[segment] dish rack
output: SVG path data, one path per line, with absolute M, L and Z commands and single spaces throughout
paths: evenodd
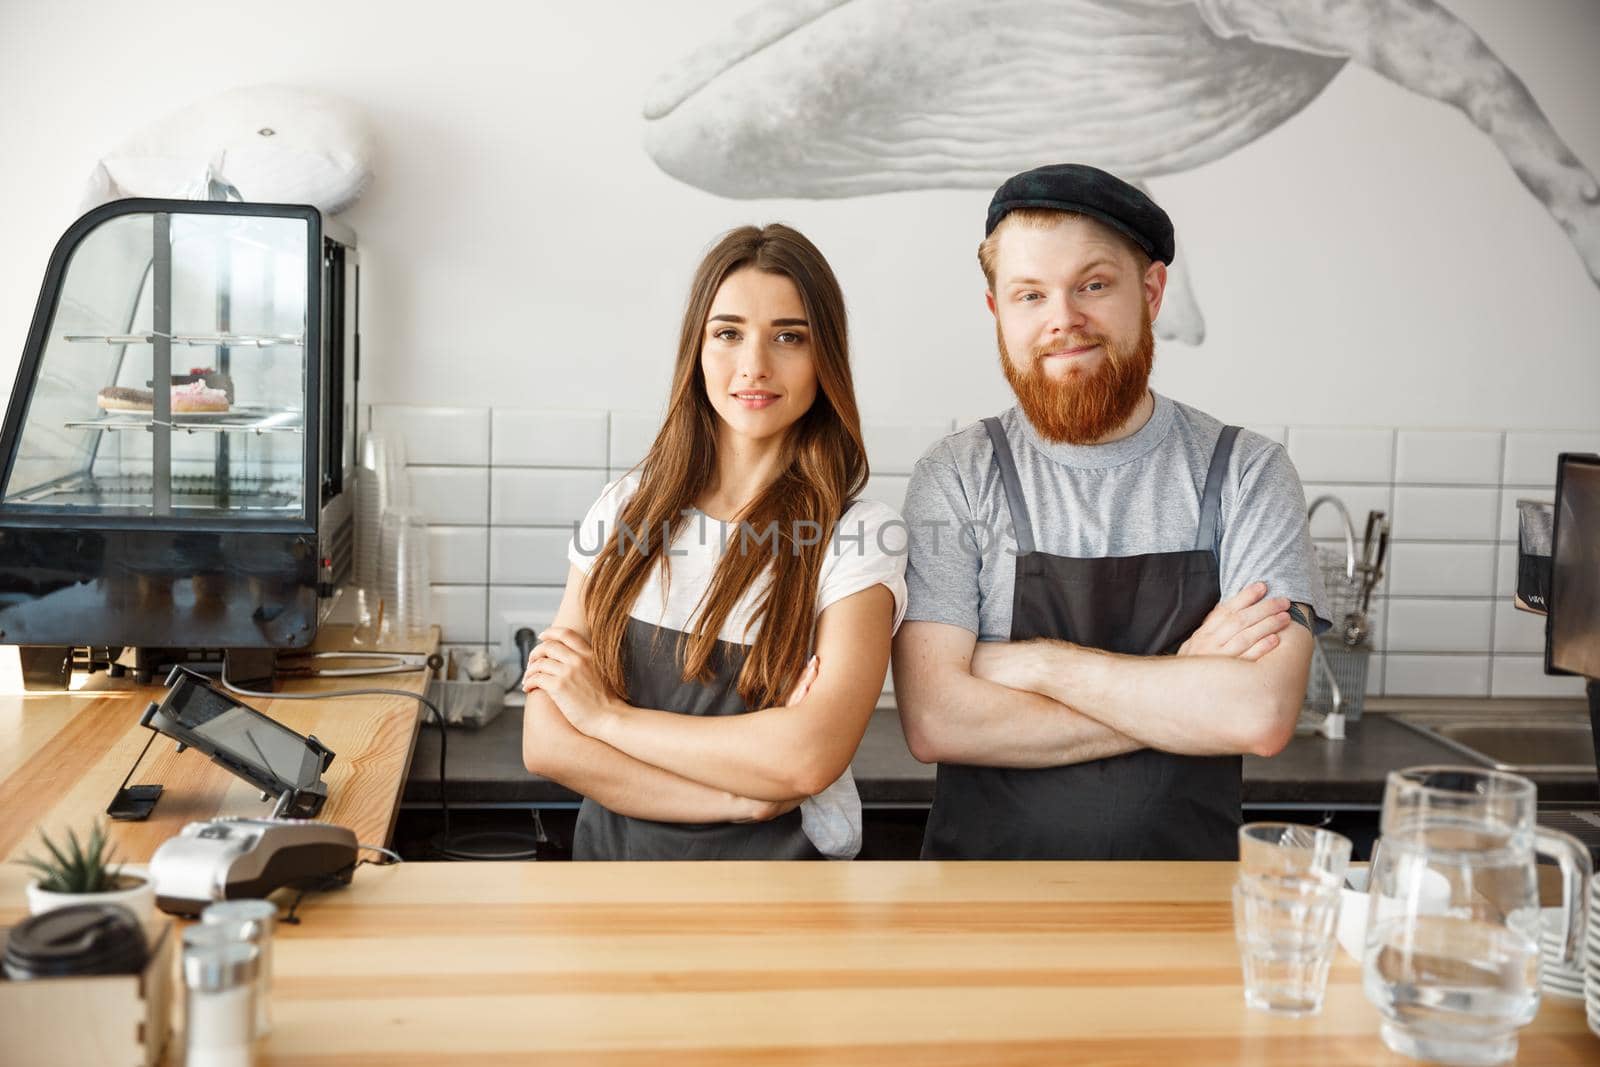
M 1316 557 L 1326 590 L 1333 629 L 1316 639 L 1301 715 L 1301 725 L 1330 739 L 1343 739 L 1345 723 L 1358 721 L 1362 713 L 1372 646 L 1367 639 L 1352 647 L 1344 641 L 1342 621 L 1360 608 L 1361 593 L 1369 565 L 1357 559 L 1354 529 L 1346 506 L 1335 496 L 1321 496 L 1308 507 L 1308 521 L 1322 504 L 1331 504 L 1342 516 L 1346 549 L 1317 547 Z

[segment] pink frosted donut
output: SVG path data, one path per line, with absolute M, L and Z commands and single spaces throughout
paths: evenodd
M 230 405 L 224 390 L 207 387 L 203 381 L 196 380 L 180 386 L 171 387 L 171 411 L 176 412 L 224 412 L 229 411 Z

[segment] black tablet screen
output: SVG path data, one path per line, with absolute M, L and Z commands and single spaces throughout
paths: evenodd
M 203 685 L 190 685 L 183 688 L 167 706 L 179 723 L 219 748 L 284 782 L 303 787 L 316 783 L 320 769 L 318 756 L 307 747 L 305 740 L 291 730 Z

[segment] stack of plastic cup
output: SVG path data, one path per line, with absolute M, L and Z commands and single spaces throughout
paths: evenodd
M 429 623 L 430 609 L 430 576 L 428 527 L 416 511 L 409 508 L 398 508 L 389 511 L 382 517 L 379 586 L 382 601 L 393 608 L 386 615 L 381 631 L 383 638 L 404 640 L 425 635 Z
M 386 598 L 381 582 L 382 560 L 382 527 L 384 516 L 392 511 L 410 506 L 411 496 L 403 439 L 369 431 L 363 438 L 356 499 L 356 529 L 353 577 L 358 603 L 356 634 L 358 643 L 374 643 L 381 632 L 393 627 L 385 624 L 384 617 L 394 611 L 393 592 Z

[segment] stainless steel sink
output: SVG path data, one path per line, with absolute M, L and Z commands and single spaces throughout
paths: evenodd
M 1518 723 L 1448 720 L 1427 721 L 1396 717 L 1406 726 L 1484 764 L 1503 770 L 1546 775 L 1567 774 L 1593 776 L 1596 772 L 1594 741 L 1589 723 L 1576 717 L 1569 721 L 1547 721 Z

